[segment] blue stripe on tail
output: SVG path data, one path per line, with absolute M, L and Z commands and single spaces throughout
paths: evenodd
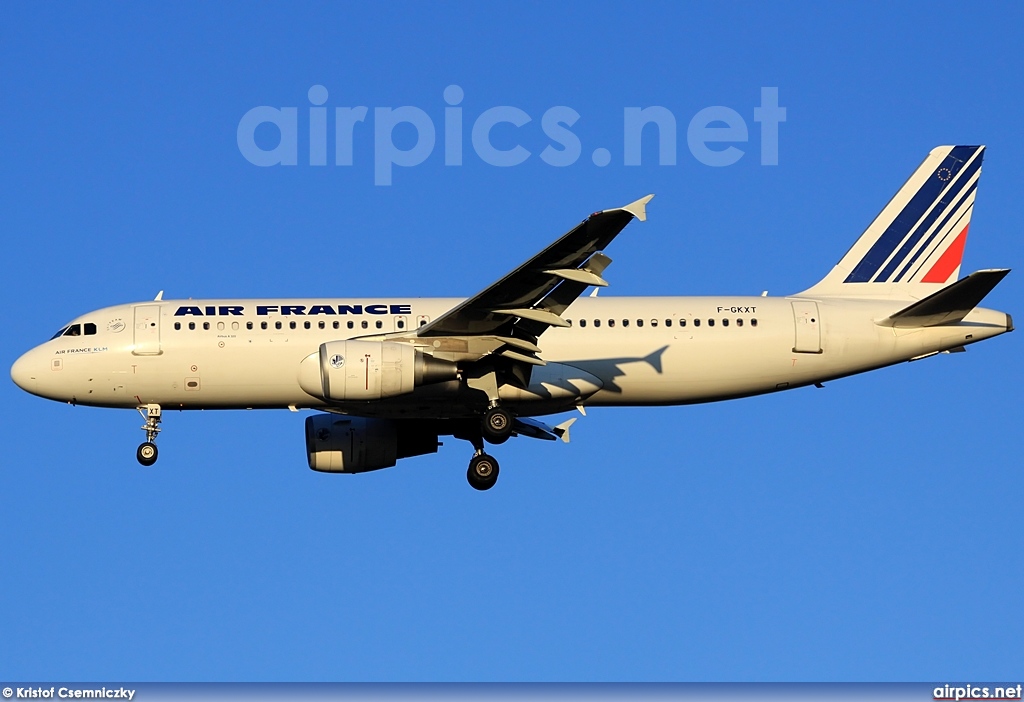
M 955 184 L 943 195 L 941 199 L 922 221 L 878 277 L 875 282 L 889 282 L 891 277 L 900 264 L 909 256 L 914 247 L 920 240 L 939 216 L 946 212 L 950 203 L 954 201 L 966 187 L 966 185 L 981 166 L 983 155 L 979 155 L 960 173 Z
M 875 275 L 925 213 L 936 201 L 951 179 L 957 176 L 961 168 L 983 147 L 977 146 L 956 146 L 921 186 L 917 192 L 874 244 L 845 280 L 845 283 L 869 282 Z M 888 276 L 896 268 L 905 256 L 906 252 L 900 252 L 904 255 L 895 257 L 895 265 L 887 266 Z M 966 178 L 960 181 L 959 189 L 967 182 Z M 918 237 L 928 228 L 924 226 Z M 976 162 L 980 166 L 980 158 Z

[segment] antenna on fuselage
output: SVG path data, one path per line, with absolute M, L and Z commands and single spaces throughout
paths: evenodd
M 160 290 L 154 299 L 154 301 L 162 301 L 164 290 Z

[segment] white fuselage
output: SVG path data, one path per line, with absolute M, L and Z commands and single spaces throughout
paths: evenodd
M 715 296 L 711 297 L 586 297 L 576 300 L 563 315 L 571 327 L 549 329 L 539 338 L 540 355 L 548 365 L 535 367 L 528 388 L 503 387 L 500 397 L 521 416 L 548 414 L 581 405 L 636 405 L 696 403 L 753 395 L 820 382 L 967 345 L 1009 331 L 1013 326 L 1005 313 L 978 308 L 956 325 L 903 329 L 876 324 L 905 305 L 906 301 Z M 300 365 L 325 342 L 386 334 L 405 335 L 456 306 L 458 299 L 302 300 L 185 300 L 136 303 L 97 310 L 75 320 L 83 334 L 57 337 L 26 353 L 12 368 L 12 377 L 23 388 L 42 397 L 84 405 L 129 408 L 156 403 L 168 409 L 325 407 L 328 403 L 304 391 L 299 383 Z M 380 416 L 460 416 L 469 412 L 456 381 L 371 403 L 346 405 L 342 411 Z

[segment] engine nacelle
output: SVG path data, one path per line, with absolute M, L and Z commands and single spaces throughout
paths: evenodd
M 312 354 L 304 359 L 300 367 L 299 382 L 304 391 L 314 396 L 328 400 L 343 401 L 375 400 L 410 393 L 418 386 L 455 379 L 457 375 L 457 364 L 424 354 L 408 344 L 376 341 L 342 340 L 321 344 L 318 354 Z
M 319 414 L 308 417 L 305 424 L 307 456 L 310 468 L 316 471 L 340 473 L 357 473 L 395 466 L 397 459 L 438 452 L 438 435 L 435 429 L 407 422 L 326 414 Z

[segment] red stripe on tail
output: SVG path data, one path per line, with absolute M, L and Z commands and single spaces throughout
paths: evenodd
M 922 279 L 923 283 L 945 283 L 960 265 L 969 227 L 969 222 L 957 237 Z

